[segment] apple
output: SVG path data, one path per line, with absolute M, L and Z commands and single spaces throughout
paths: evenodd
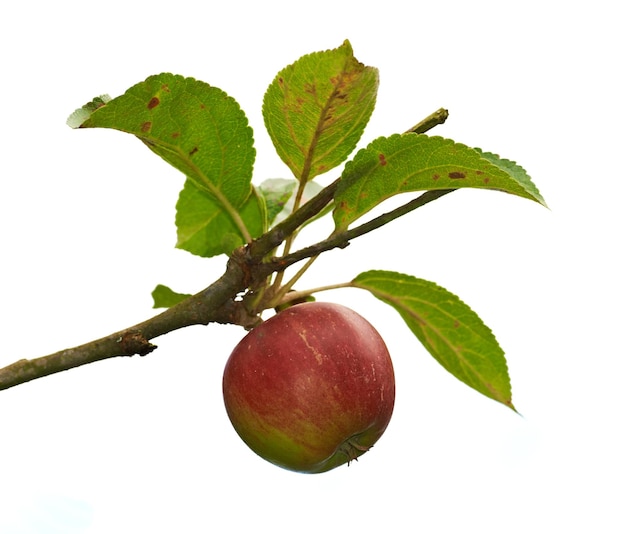
M 395 397 L 394 371 L 387 347 L 380 335 L 366 319 L 347 307 L 333 303 L 307 302 L 287 308 L 250 331 L 235 347 L 226 364 L 223 379 L 223 393 L 226 410 L 234 428 L 245 443 L 261 457 L 283 468 L 304 473 L 321 473 L 356 459 L 370 448 L 383 434 L 392 416 Z

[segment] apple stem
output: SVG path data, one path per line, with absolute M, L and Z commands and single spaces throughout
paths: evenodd
M 312 288 L 307 290 L 297 291 L 291 291 L 282 296 L 278 305 L 283 304 L 294 301 L 313 294 L 324 291 L 343 288 L 352 287 L 352 282 L 343 282 L 345 283 L 340 283 Z

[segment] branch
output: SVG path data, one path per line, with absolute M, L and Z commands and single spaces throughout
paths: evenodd
M 268 272 L 267 275 L 279 270 L 283 270 L 304 259 L 318 255 L 326 251 L 336 248 L 345 248 L 354 239 L 372 231 L 402 216 L 455 190 L 456 189 L 429 190 L 418 197 L 399 207 L 387 213 L 381 215 L 353 229 L 332 235 L 323 241 L 282 257 L 273 259 L 269 262 L 260 266 L 259 274 L 263 275 L 265 268 Z
M 428 191 L 405 205 L 351 230 L 335 234 L 323 241 L 280 258 L 266 259 L 267 255 L 305 223 L 319 213 L 333 200 L 339 181 L 336 180 L 275 227 L 248 245 L 235 250 L 229 259 L 224 275 L 205 289 L 152 318 L 133 326 L 79 346 L 33 359 L 22 359 L 0 369 L 0 391 L 29 381 L 98 361 L 120 356 L 147 355 L 158 347 L 149 341 L 162 335 L 184 327 L 212 322 L 236 324 L 251 328 L 260 322 L 259 317 L 249 314 L 238 296 L 255 284 L 275 272 L 282 271 L 297 262 L 334 248 L 347 246 L 351 240 L 375 229 L 451 191 Z M 447 119 L 447 111 L 440 109 L 408 131 L 422 133 Z
M 414 126 L 407 131 L 419 134 L 424 133 L 428 131 L 439 124 L 443 124 L 447 119 L 449 115 L 448 110 L 441 108 L 434 112 Z
M 271 251 L 284 233 L 301 220 L 305 221 L 328 203 L 327 194 L 319 195 L 300 208 L 282 229 L 276 227 L 256 242 L 236 250 L 228 262 L 226 272 L 219 279 L 202 291 L 188 298 L 154 317 L 136 325 L 82 345 L 37 358 L 19 360 L 0 370 L 0 391 L 32 380 L 112 357 L 139 355 L 145 356 L 157 348 L 150 340 L 183 327 L 213 322 L 236 324 L 249 328 L 255 325 L 259 319 L 248 314 L 240 302 L 235 300 L 238 294 L 244 291 L 256 280 L 261 280 L 275 272 L 282 271 L 301 260 L 334 248 L 347 246 L 351 240 L 367 233 L 449 192 L 445 191 L 429 191 L 405 205 L 351 230 L 342 232 L 316 244 L 283 257 L 263 262 L 265 255 Z

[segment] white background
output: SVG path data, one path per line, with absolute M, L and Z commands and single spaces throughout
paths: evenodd
M 396 411 L 385 436 L 360 462 L 322 475 L 301 475 L 278 469 L 252 454 L 231 429 L 221 401 L 221 371 L 232 347 L 245 332 L 233 326 L 192 327 L 157 339 L 158 350 L 146 358 L 118 358 L 0 391 L 0 530 L 3 534 L 229 532 L 587 532 L 626 532 L 624 404 L 624 191 L 624 36 L 619 2 L 400 2 L 162 2 L 61 2 L 4 2 L 0 15 L 1 225 L 1 365 L 54 352 L 130 326 L 152 315 L 150 292 L 158 282 L 189 293 L 201 289 L 223 272 L 224 258 L 203 261 L 175 248 L 174 206 L 184 178 L 131 137 L 115 131 L 74 131 L 64 124 L 69 113 L 101 92 L 116 96 L 150 75 L 165 71 L 196 77 L 223 89 L 240 102 L 254 129 L 258 154 L 254 180 L 288 175 L 265 134 L 260 108 L 264 91 L 278 70 L 306 53 L 336 47 L 349 37 L 359 61 L 380 68 L 379 102 L 362 141 L 404 130 L 440 106 L 450 110 L 450 120 L 435 133 L 515 159 L 527 169 L 551 208 L 495 192 L 462 191 L 444 198 L 320 261 L 300 288 L 348 280 L 367 268 L 393 269 L 437 282 L 465 299 L 492 328 L 506 352 L 519 416 L 469 389 L 439 367 L 412 336 L 395 312 L 366 293 L 345 289 L 321 297 L 350 305 L 369 319 L 387 340 L 397 373 Z

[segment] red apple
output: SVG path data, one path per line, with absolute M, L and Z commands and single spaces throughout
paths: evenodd
M 381 437 L 391 418 L 395 397 L 395 384 L 392 363 L 384 341 L 371 324 L 353 310 L 334 303 L 310 302 L 290 307 L 267 320 L 247 334 L 234 349 L 226 365 L 223 380 L 223 393 L 227 413 L 237 433 L 252 450 L 265 459 L 283 468 L 306 473 L 321 473 L 356 459 L 365 452 Z

